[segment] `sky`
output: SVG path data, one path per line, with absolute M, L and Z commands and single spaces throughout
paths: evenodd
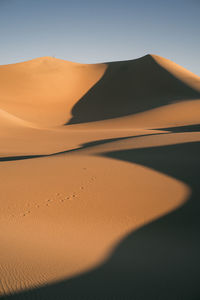
M 8 64 L 45 56 L 50 56 L 76 62 L 87 63 L 92 63 L 113 61 L 134 59 L 150 53 L 159 55 L 172 60 L 200 76 L 200 0 L 94 0 L 0 0 L 0 65 Z

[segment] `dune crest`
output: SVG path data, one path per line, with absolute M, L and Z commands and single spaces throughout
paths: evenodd
M 196 99 L 200 99 L 200 81 L 199 77 L 170 61 L 155 55 L 147 55 L 143 57 L 135 60 L 103 64 L 88 65 L 71 62 L 51 57 L 43 57 L 34 59 L 26 62 L 3 66 L 0 66 L 0 98 L 1 108 L 21 119 L 32 123 L 38 126 L 50 128 L 66 124 L 84 123 L 124 117 L 128 115 L 134 116 L 140 113 L 146 112 L 160 107 L 169 105 L 175 102 L 188 101 Z M 145 118 L 151 122 L 151 118 Z
M 42 126 L 51 127 L 57 126 L 65 123 L 68 118 L 70 118 L 70 112 L 73 105 L 81 97 L 98 81 L 105 71 L 106 65 L 102 64 L 96 65 L 86 65 L 68 62 L 66 61 L 53 58 L 37 58 L 27 62 L 4 66 L 0 66 L 0 98 L 1 108 L 22 119 Z
M 169 72 L 182 81 L 187 84 L 191 87 L 200 92 L 200 77 L 189 71 L 183 67 L 173 62 L 168 59 L 164 58 L 160 56 L 151 54 L 151 56 L 155 61 Z
M 72 109 L 72 117 L 68 124 L 76 124 L 131 116 L 135 117 L 135 115 L 147 112 L 179 102 L 194 100 L 200 99 L 200 92 L 188 83 L 195 82 L 195 86 L 200 85 L 200 79 L 197 80 L 195 75 L 188 80 L 188 72 L 182 68 L 177 67 L 177 72 L 174 72 L 174 63 L 159 59 L 164 62 L 165 68 L 150 55 L 145 56 L 135 60 L 109 63 L 106 71 L 102 78 L 76 103 Z M 156 118 L 151 118 L 146 117 L 146 121 L 150 122 Z M 178 76 L 174 74 L 178 72 Z M 166 119 L 166 123 L 170 120 Z

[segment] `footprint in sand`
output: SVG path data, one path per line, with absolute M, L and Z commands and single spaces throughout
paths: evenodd
M 30 211 L 27 211 L 27 212 L 23 214 L 23 218 L 24 217 L 29 214 L 30 214 Z
M 73 199 L 77 197 L 78 197 L 77 193 L 74 192 L 74 193 L 70 195 L 65 197 L 63 196 L 62 198 L 58 199 L 59 201 L 63 203 L 64 202 L 67 200 Z M 46 200 L 46 202 L 45 206 L 49 207 L 51 203 L 54 200 L 52 199 L 50 198 Z M 89 181 L 88 181 L 86 185 L 89 184 L 90 184 L 97 178 L 94 176 L 92 177 L 91 177 Z M 54 194 L 56 198 L 57 198 L 61 197 L 61 193 L 58 192 Z M 25 212 L 27 213 L 22 214 L 23 217 L 28 216 L 26 215 L 30 214 L 30 211 Z M 78 188 L 83 191 L 86 187 L 83 185 Z M 37 208 L 40 208 L 40 205 L 38 204 L 34 206 Z M 82 168 L 85 170 L 86 170 L 86 168 Z M 53 199 L 55 200 L 57 199 Z

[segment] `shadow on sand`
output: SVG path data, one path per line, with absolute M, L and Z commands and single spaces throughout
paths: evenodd
M 164 133 L 160 133 L 156 134 L 157 133 L 152 134 L 148 134 L 133 136 L 129 136 L 116 138 L 104 139 L 94 141 L 81 144 L 79 147 L 72 149 L 62 151 L 48 154 L 28 155 L 10 156 L 0 157 L 0 162 L 15 161 L 25 160 L 30 159 L 38 158 L 55 156 L 59 155 L 64 154 L 75 152 L 82 150 L 91 148 L 92 147 L 118 141 L 123 140 L 142 137 L 147 136 L 158 135 L 163 134 L 167 134 L 168 132 Z
M 200 299 L 200 287 L 199 283 L 200 273 L 200 220 L 199 216 L 200 212 L 200 161 L 199 157 L 200 149 L 200 142 L 194 142 L 175 145 L 111 152 L 102 155 L 111 158 L 139 164 L 154 169 L 184 182 L 190 186 L 192 190 L 192 194 L 188 202 L 180 208 L 157 220 L 131 233 L 127 236 L 116 246 L 108 260 L 98 267 L 77 277 L 19 293 L 11 296 L 7 296 L 1 299 L 43 299 L 47 300 L 66 299 L 115 299 L 148 300 L 146 299 L 159 300 L 196 300 Z
M 168 131 L 175 133 L 192 132 L 200 132 L 200 124 L 196 124 L 194 125 L 188 125 L 182 126 L 170 127 L 157 129 L 157 130 Z
M 130 137 L 126 137 L 114 138 L 98 140 L 82 144 L 78 148 L 66 150 L 58 152 L 47 154 L 30 155 L 26 155 L 12 156 L 0 157 L 0 162 L 15 161 L 25 160 L 30 159 L 38 158 L 55 156 L 63 154 L 65 154 L 82 150 L 99 145 L 108 143 L 125 139 L 134 138 L 135 136 L 129 136 Z M 153 134 L 147 134 L 148 136 Z M 142 136 L 146 136 L 147 135 L 142 135 Z M 137 137 L 141 137 L 140 136 L 136 136 Z
M 92 87 L 75 105 L 72 110 L 72 118 L 66 125 L 96 121 L 124 116 L 138 113 L 175 102 L 190 99 L 200 99 L 200 93 L 196 91 L 175 77 L 157 63 L 154 60 L 151 55 L 146 55 L 144 57 L 130 61 L 108 63 L 108 67 L 104 75 L 97 84 Z

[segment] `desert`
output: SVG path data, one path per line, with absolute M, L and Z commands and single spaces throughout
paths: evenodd
M 158 55 L 149 54 L 136 59 L 92 64 L 82 64 L 50 57 L 42 57 L 19 63 L 0 66 L 0 249 L 0 299 L 172 299 L 199 299 L 200 255 L 200 220 L 199 216 L 200 202 L 200 77 L 171 61 Z

